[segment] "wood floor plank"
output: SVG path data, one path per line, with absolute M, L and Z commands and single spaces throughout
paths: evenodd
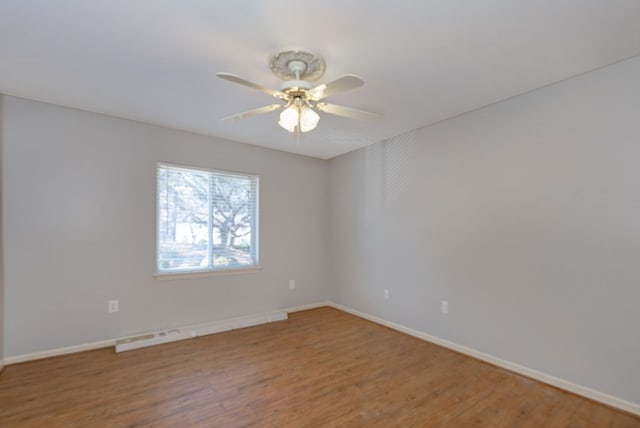
M 116 354 L 110 349 L 102 349 L 9 366 L 0 376 L 0 427 L 395 427 L 640 427 L 640 419 L 607 407 L 331 308 L 319 309 L 290 314 L 289 320 Z

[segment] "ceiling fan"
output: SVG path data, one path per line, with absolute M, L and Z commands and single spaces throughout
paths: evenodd
M 284 51 L 273 55 L 269 59 L 269 66 L 273 73 L 284 81 L 278 90 L 272 90 L 230 73 L 216 73 L 217 77 L 258 90 L 279 99 L 281 103 L 273 104 L 229 116 L 221 120 L 233 119 L 237 120 L 282 109 L 278 125 L 290 132 L 307 132 L 313 130 L 318 124 L 320 117 L 316 111 L 359 120 L 370 120 L 378 118 L 378 114 L 339 105 L 321 102 L 326 98 L 337 93 L 360 87 L 365 83 L 359 76 L 348 74 L 330 82 L 314 86 L 311 82 L 320 78 L 324 73 L 326 67 L 323 59 L 316 55 L 302 51 Z

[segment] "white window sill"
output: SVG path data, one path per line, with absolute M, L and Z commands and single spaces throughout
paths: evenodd
M 256 273 L 262 269 L 261 265 L 256 267 L 239 268 L 215 270 L 199 271 L 175 272 L 157 272 L 152 275 L 157 280 L 170 280 L 187 279 L 207 277 L 230 275 L 234 275 Z

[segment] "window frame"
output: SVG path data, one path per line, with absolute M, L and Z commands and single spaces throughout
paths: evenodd
M 259 225 L 260 215 L 260 178 L 258 174 L 237 171 L 233 171 L 172 163 L 170 162 L 160 161 L 156 163 L 155 172 L 155 209 L 156 213 L 155 232 L 156 237 L 155 254 L 155 269 L 153 277 L 160 280 L 184 279 L 223 275 L 232 275 L 250 273 L 254 273 L 261 270 L 259 245 L 260 239 L 259 233 L 260 229 Z M 159 268 L 160 236 L 159 230 L 160 224 L 160 203 L 158 181 L 158 174 L 161 167 L 180 169 L 187 171 L 197 171 L 228 176 L 245 177 L 249 177 L 255 180 L 255 214 L 254 227 L 251 238 L 252 243 L 251 250 L 253 254 L 254 264 L 245 266 L 235 266 L 220 268 L 203 268 L 199 269 L 195 268 L 182 271 L 164 271 Z

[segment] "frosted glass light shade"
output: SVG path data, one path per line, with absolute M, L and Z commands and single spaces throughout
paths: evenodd
M 281 112 L 280 116 L 280 120 L 278 123 L 280 126 L 290 132 L 294 132 L 295 128 L 298 124 L 298 115 L 299 115 L 297 106 L 291 105 Z
M 299 107 L 295 105 L 291 105 L 281 112 L 278 124 L 283 128 L 290 132 L 295 132 L 296 126 L 300 125 L 300 132 L 307 132 L 313 130 L 318 124 L 320 117 L 313 109 L 306 105 Z
M 318 114 L 314 110 L 309 107 L 305 105 L 301 108 L 300 113 L 300 127 L 301 132 L 307 132 L 312 130 L 316 127 L 318 123 L 320 118 Z

